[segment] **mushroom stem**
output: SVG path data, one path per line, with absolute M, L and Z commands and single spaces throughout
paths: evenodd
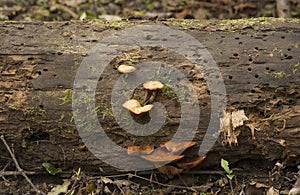
M 149 104 L 153 103 L 156 97 L 157 93 L 157 91 L 151 91 L 151 95 L 150 96 L 149 91 L 147 91 L 143 99 L 145 99 L 143 101 L 143 105 L 145 105 L 149 103 L 151 103 Z
M 149 98 L 149 102 L 150 104 L 153 103 L 157 94 L 157 91 L 152 91 L 151 97 Z

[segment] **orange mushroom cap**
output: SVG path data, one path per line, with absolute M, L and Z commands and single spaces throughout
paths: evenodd
M 138 115 L 149 111 L 152 109 L 153 105 L 146 105 L 142 107 L 140 103 L 136 100 L 135 99 L 131 99 L 127 101 L 122 105 L 122 106 L 127 109 L 131 112 Z
M 126 65 L 120 65 L 120 67 L 119 65 L 117 69 L 118 71 L 118 72 L 126 74 L 131 73 L 136 71 L 136 68 L 134 66 Z
M 143 85 L 143 87 L 147 90 L 153 91 L 155 90 L 159 90 L 163 88 L 164 86 L 161 82 L 157 81 L 147 81 L 149 82 L 145 82 Z
M 197 143 L 195 142 L 175 142 L 170 141 L 162 143 L 159 145 L 162 147 L 166 147 L 168 151 L 172 152 L 173 153 L 178 153 L 183 151 L 195 145 Z
M 144 158 L 144 159 L 154 163 L 163 163 L 176 161 L 184 157 L 185 156 L 181 155 L 178 156 L 163 150 L 158 149 L 148 155 L 143 155 L 140 157 Z
M 195 167 L 201 163 L 206 157 L 206 155 L 202 155 L 204 156 L 200 156 L 196 158 L 188 158 L 180 160 L 181 161 L 176 162 L 176 165 L 180 168 L 187 170 L 188 170 Z
M 153 152 L 154 148 L 154 146 L 150 146 L 150 145 L 148 146 L 128 146 L 127 150 L 127 154 L 131 156 L 138 156 L 144 154 L 151 154 L 149 153 Z

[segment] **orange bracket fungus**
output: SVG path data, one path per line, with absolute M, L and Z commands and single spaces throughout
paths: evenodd
M 176 165 L 180 168 L 185 169 L 183 170 L 188 170 L 193 168 L 200 164 L 206 157 L 206 155 L 201 156 L 196 158 L 186 158 L 181 160 L 177 162 L 176 161 Z
M 178 153 L 182 152 L 188 148 L 189 148 L 195 145 L 197 143 L 195 142 L 175 142 L 169 141 L 167 142 L 161 143 L 160 145 L 161 147 L 165 147 L 169 152 L 174 153 Z
M 144 159 L 154 163 L 160 163 L 173 162 L 178 160 L 184 157 L 183 155 L 179 155 L 179 156 L 173 154 L 165 151 L 163 150 L 158 149 L 148 155 L 143 155 L 140 157 L 144 158 Z
M 127 154 L 131 156 L 139 156 L 145 154 L 149 154 L 154 151 L 154 146 L 128 146 L 127 150 Z

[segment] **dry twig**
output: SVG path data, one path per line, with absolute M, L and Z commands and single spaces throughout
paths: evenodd
M 37 188 L 31 181 L 26 174 L 27 172 L 22 169 L 19 164 L 15 156 L 10 148 L 7 143 L 3 135 L 0 136 L 2 137 L 0 137 L 2 141 L 7 149 L 12 159 L 13 160 L 18 171 L 26 180 L 38 194 L 40 194 L 47 195 L 38 189 Z M 3 172 L 2 174 L 4 174 Z

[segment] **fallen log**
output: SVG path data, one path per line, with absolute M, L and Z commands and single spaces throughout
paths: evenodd
M 157 24 L 170 27 L 191 35 L 205 46 L 217 64 L 225 84 L 227 101 L 226 115 L 229 123 L 220 128 L 220 136 L 208 154 L 201 167 L 219 166 L 221 157 L 240 166 L 251 162 L 255 166 L 273 165 L 277 161 L 284 162 L 288 165 L 294 166 L 300 163 L 300 60 L 299 52 L 300 28 L 298 19 L 260 19 L 221 21 L 201 21 L 169 20 L 165 21 L 75 22 L 0 22 L 1 42 L 0 51 L 0 135 L 4 136 L 16 155 L 21 167 L 27 171 L 43 171 L 42 163 L 49 162 L 66 171 L 81 169 L 92 174 L 101 170 L 105 175 L 121 171 L 98 159 L 88 150 L 77 131 L 72 110 L 72 93 L 76 73 L 84 58 L 88 57 L 90 50 L 104 39 L 121 30 L 138 25 Z M 112 141 L 125 148 L 130 145 L 153 145 L 158 147 L 160 143 L 170 140 L 175 133 L 180 123 L 180 111 L 179 98 L 174 91 L 166 89 L 158 93 L 156 100 L 166 105 L 167 117 L 165 123 L 160 131 L 147 137 L 131 135 L 123 130 L 114 118 L 111 106 L 111 91 L 115 82 L 121 75 L 115 70 L 118 65 L 126 63 L 136 64 L 147 60 L 162 61 L 178 69 L 185 74 L 196 92 L 200 110 L 200 121 L 194 140 L 199 144 L 189 152 L 196 155 L 210 121 L 211 109 L 210 91 L 202 73 L 185 57 L 165 48 L 149 47 L 139 47 L 117 55 L 104 70 L 99 80 L 96 95 L 95 111 L 103 128 Z M 4 168 L 9 161 L 9 154 L 1 143 L 0 169 Z M 236 111 L 242 113 L 242 125 L 232 125 Z M 144 93 L 141 89 L 136 91 L 136 97 L 141 99 Z M 145 123 L 144 118 L 136 118 L 138 122 Z M 177 43 L 179 48 L 182 43 Z

